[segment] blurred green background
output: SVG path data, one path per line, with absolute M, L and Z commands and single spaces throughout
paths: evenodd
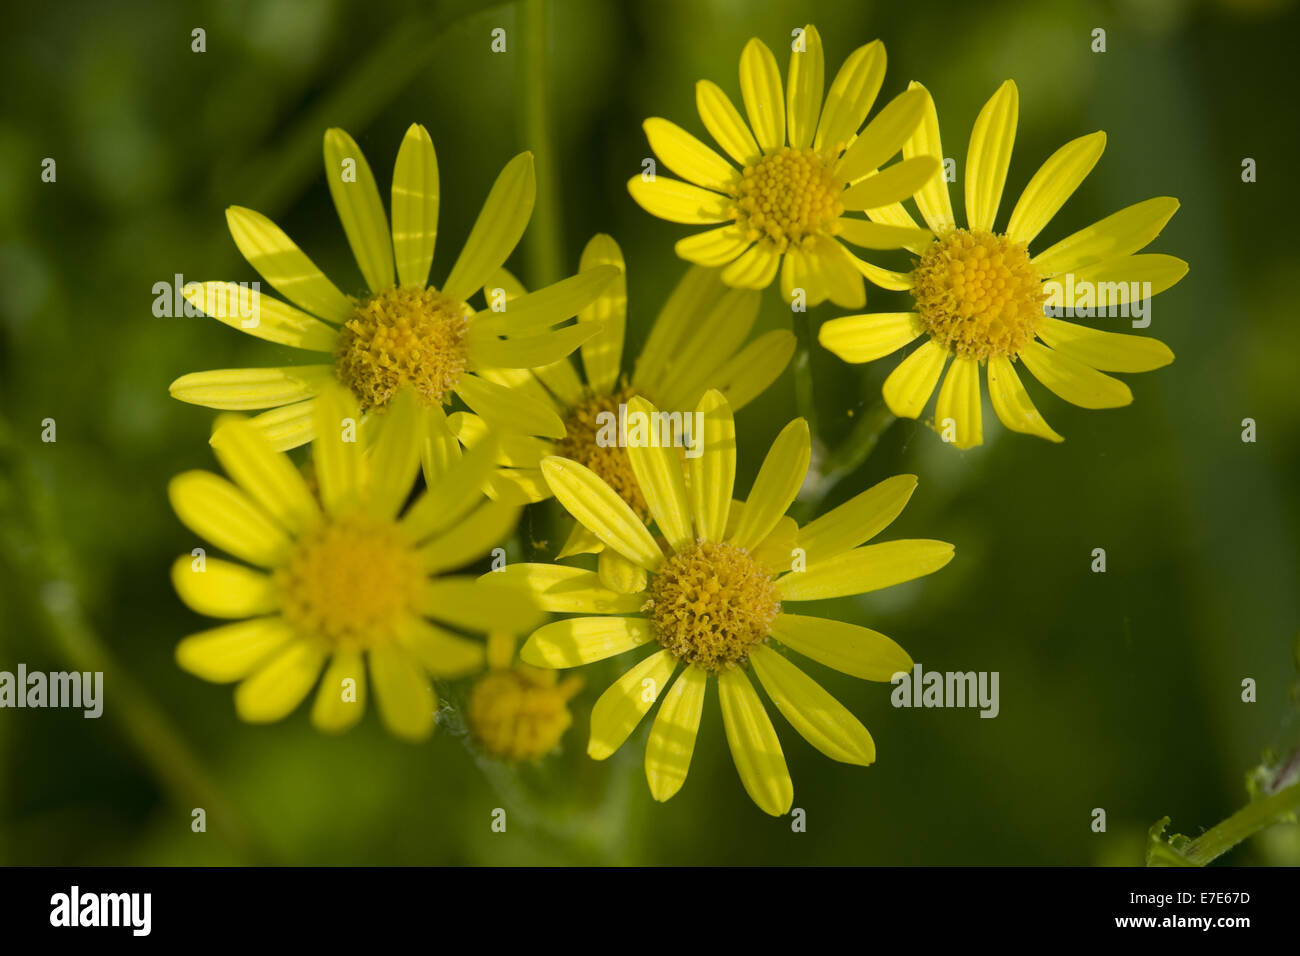
M 106 714 L 95 722 L 74 711 L 0 710 L 0 863 L 463 863 L 1138 864 L 1146 828 L 1162 815 L 1193 836 L 1245 802 L 1244 777 L 1265 748 L 1300 744 L 1287 689 L 1294 679 L 1300 443 L 1294 282 L 1300 195 L 1294 184 L 1297 8 L 1292 3 L 1170 0 L 950 3 L 553 0 L 547 25 L 551 143 L 527 141 L 525 46 L 514 3 L 86 1 L 10 8 L 0 61 L 0 670 L 105 669 Z M 474 756 L 454 720 L 420 747 L 389 738 L 373 713 L 342 739 L 315 734 L 305 708 L 271 728 L 239 723 L 227 687 L 204 684 L 174 666 L 176 640 L 209 624 L 182 606 L 167 581 L 170 561 L 196 543 L 169 511 L 165 483 L 180 469 L 215 466 L 206 444 L 212 413 L 168 398 L 167 383 L 191 369 L 291 363 L 297 355 L 201 318 L 154 318 L 152 284 L 172 278 L 253 280 L 225 230 L 223 207 L 239 203 L 272 215 L 347 292 L 363 287 L 329 200 L 319 157 L 325 127 L 345 126 L 365 148 L 385 196 L 400 135 L 413 120 L 429 128 L 438 151 L 444 195 L 434 282 L 443 278 L 499 168 L 528 147 L 554 173 L 567 269 L 591 233 L 613 233 L 629 260 L 630 347 L 636 347 L 682 268 L 671 246 L 686 230 L 643 214 L 623 187 L 649 153 L 639 123 L 660 114 L 704 135 L 693 106 L 695 80 L 712 77 L 739 102 L 738 55 L 749 36 L 763 37 L 785 67 L 791 30 L 811 20 L 823 33 L 828 81 L 850 50 L 879 36 L 890 51 L 884 97 L 920 78 L 936 97 L 947 154 L 962 163 L 974 114 L 1004 77 L 1019 82 L 1022 118 L 1006 194 L 1013 197 L 1056 146 L 1099 127 L 1110 134 L 1104 159 L 1044 235 L 1044 245 L 1128 204 L 1156 195 L 1178 196 L 1183 207 L 1151 249 L 1189 260 L 1190 276 L 1157 300 L 1151 329 L 1178 354 L 1172 367 L 1128 378 L 1136 402 L 1120 411 L 1082 412 L 1028 383 L 1045 416 L 1068 440 L 1057 447 L 989 425 L 985 447 L 958 453 L 921 423 L 898 422 L 828 505 L 898 471 L 918 473 L 921 487 L 887 537 L 939 537 L 957 544 L 956 561 L 923 581 L 820 609 L 888 632 L 928 669 L 999 671 L 1002 713 L 987 721 L 972 710 L 894 710 L 890 690 L 807 665 L 874 732 L 880 758 L 867 770 L 828 762 L 776 716 L 808 832 L 766 817 L 745 798 L 727 752 L 713 690 L 686 788 L 666 806 L 651 801 L 640 767 L 649 720 L 607 765 L 585 757 L 586 711 L 623 662 L 591 667 L 563 753 L 515 773 Z M 852 368 L 817 349 L 811 359 L 823 437 L 833 445 L 876 397 L 892 362 Z M 790 373 L 740 416 L 742 489 L 796 404 Z M 1277 827 L 1233 852 L 1231 863 L 1300 863 L 1295 825 Z M 791 322 L 774 289 L 764 298 L 763 329 Z M 870 310 L 891 311 L 904 300 L 869 287 Z M 524 528 L 526 543 L 551 534 L 544 514 Z M 208 832 L 190 832 L 192 806 L 208 809 Z M 1241 182 L 1242 158 L 1258 161 L 1258 183 Z M 508 809 L 507 833 L 490 831 L 494 807 Z M 191 53 L 192 28 L 207 30 L 207 53 Z M 1107 53 L 1090 52 L 1093 28 L 1107 30 Z M 57 444 L 40 442 L 43 419 L 57 420 Z M 40 181 L 43 158 L 57 160 L 57 183 Z M 1089 571 L 1096 547 L 1107 549 L 1107 573 Z M 1240 701 L 1245 677 L 1258 682 L 1258 702 Z M 1107 833 L 1092 832 L 1093 808 L 1107 810 Z M 839 313 L 829 304 L 809 313 L 814 326 Z M 1246 417 L 1257 421 L 1258 442 L 1241 442 Z M 507 53 L 489 48 L 496 27 L 506 29 Z

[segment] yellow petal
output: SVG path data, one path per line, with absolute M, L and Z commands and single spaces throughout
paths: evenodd
M 763 151 L 771 151 L 784 145 L 785 122 L 784 100 L 779 70 L 774 56 L 769 48 L 759 39 L 751 38 L 743 49 L 740 61 L 740 83 L 750 127 Z
M 1170 197 L 1157 197 L 1127 207 L 1069 236 L 1034 257 L 1031 261 L 1040 274 L 1046 277 L 1136 253 L 1156 238 L 1179 207 L 1178 201 Z
M 226 683 L 243 679 L 296 639 L 297 635 L 283 619 L 277 616 L 250 619 L 193 634 L 178 642 L 175 654 L 177 663 L 182 669 L 203 679 L 217 683 Z
M 1055 350 L 1101 371 L 1128 372 L 1132 373 L 1150 371 L 1170 364 L 1174 359 L 1173 353 L 1165 343 L 1150 337 L 1101 331 L 1048 317 L 1040 319 L 1036 331 L 1039 337 Z
M 610 292 L 615 281 L 621 277 L 620 268 L 614 263 L 595 262 L 583 268 L 578 274 L 551 284 L 539 290 L 508 299 L 501 311 L 490 309 L 475 313 L 470 323 L 470 335 L 519 335 L 542 332 L 578 314 L 596 301 L 602 293 Z
M 613 268 L 617 273 L 596 298 L 578 312 L 579 323 L 592 323 L 599 331 L 596 336 L 586 341 L 580 351 L 588 383 L 595 392 L 611 392 L 617 383 L 621 369 L 627 309 L 626 267 L 621 249 L 613 238 L 603 233 L 592 238 L 584 249 L 579 263 L 580 275 L 598 268 Z M 550 387 L 554 386 L 539 371 L 538 376 Z M 571 370 L 572 366 L 564 362 L 563 368 Z
M 311 717 L 313 725 L 323 733 L 341 733 L 355 725 L 364 713 L 365 705 L 366 677 L 364 664 L 361 654 L 356 651 L 337 651 L 325 671 L 313 705 Z
M 798 531 L 797 545 L 804 550 L 807 561 L 816 563 L 846 552 L 866 542 L 891 524 L 904 509 L 917 486 L 916 476 L 904 474 L 888 478 L 867 489 L 808 524 Z
M 380 644 L 370 650 L 369 659 L 378 710 L 386 726 L 394 735 L 410 741 L 417 741 L 428 737 L 433 732 L 437 702 L 429 681 L 409 654 L 395 644 Z
M 766 289 L 776 277 L 776 270 L 781 265 L 781 255 L 770 242 L 760 241 L 751 246 L 723 271 L 723 282 L 738 289 Z
M 867 279 L 880 288 L 891 291 L 905 291 L 913 288 L 913 281 L 911 273 L 900 273 L 878 267 L 853 256 L 853 264 Z
M 525 152 L 515 157 L 505 166 L 492 187 L 467 240 L 443 287 L 444 294 L 458 301 L 466 299 L 503 265 L 519 241 L 530 219 L 535 199 L 536 181 L 532 154 Z
M 888 682 L 898 672 L 910 672 L 914 663 L 909 654 L 888 637 L 873 630 L 840 621 L 790 614 L 780 614 L 772 624 L 771 635 L 775 640 L 802 655 L 848 675 L 871 681 Z
M 675 243 L 674 250 L 679 257 L 694 264 L 710 268 L 725 266 L 740 257 L 753 244 L 748 231 L 734 224 L 729 224 L 683 238 Z
M 232 418 L 221 424 L 214 432 L 210 442 L 214 452 L 225 470 L 240 487 L 272 517 L 290 531 L 298 532 L 319 518 L 320 511 L 300 472 L 287 456 L 273 449 L 249 422 Z
M 712 380 L 714 371 L 737 351 L 748 336 L 760 309 L 761 297 L 758 292 L 746 289 L 728 289 L 708 311 L 695 319 L 687 350 L 678 356 L 674 364 L 664 370 L 653 385 L 653 394 L 663 409 L 693 408 L 706 389 L 717 384 Z
M 572 618 L 553 622 L 538 629 L 528 638 L 520 652 L 520 659 L 533 666 L 552 668 L 568 668 L 601 660 L 618 655 L 653 641 L 650 622 L 644 618 L 603 616 Z
M 702 455 L 689 459 L 691 509 L 697 538 L 706 541 L 721 541 L 725 533 L 734 486 L 736 461 L 735 427 L 731 409 L 720 392 L 712 389 L 704 395 L 696 411 L 697 419 L 703 423 Z
M 431 486 L 437 483 L 461 461 L 461 450 L 457 439 L 448 426 L 447 418 L 440 404 L 423 408 L 423 425 L 421 445 L 421 468 L 427 484 Z
M 274 222 L 254 210 L 232 205 L 226 212 L 229 230 L 242 255 L 259 274 L 289 300 L 307 312 L 337 324 L 345 323 L 355 310 L 353 304 L 320 270 Z
M 868 210 L 892 204 L 911 196 L 937 175 L 940 169 L 939 161 L 930 156 L 918 156 L 902 160 L 860 180 L 841 195 L 840 200 L 846 210 Z
M 552 456 L 543 460 L 541 466 L 544 477 L 556 498 L 571 515 L 595 534 L 607 545 L 648 570 L 655 571 L 663 560 L 663 554 L 643 523 L 617 493 L 591 470 L 574 461 Z
M 861 127 L 882 85 L 886 67 L 886 52 L 883 44 L 878 40 L 855 49 L 841 66 L 828 92 L 813 145 L 819 151 L 829 155 L 846 146 Z
M 234 484 L 212 473 L 201 471 L 189 471 L 173 477 L 167 488 L 173 509 L 184 524 L 198 535 L 235 557 L 264 568 L 275 567 L 282 561 L 290 546 L 289 538 L 278 524 Z
M 730 539 L 730 543 L 746 550 L 752 550 L 767 537 L 793 502 L 806 476 L 810 460 L 811 450 L 810 432 L 806 420 L 799 418 L 789 423 L 776 438 L 766 456 L 752 487 L 736 528 Z
M 760 645 L 750 654 L 750 661 L 760 682 L 780 711 L 797 731 L 820 752 L 836 761 L 863 766 L 869 765 L 875 761 L 875 746 L 869 732 L 853 714 L 799 668 L 775 651 Z
M 560 613 L 599 614 L 624 614 L 637 612 L 646 601 L 643 595 L 616 592 L 604 586 L 595 572 L 563 565 L 532 563 L 510 563 L 498 572 L 491 572 L 502 584 L 518 587 L 526 591 L 542 611 Z
M 307 695 L 319 676 L 325 660 L 325 652 L 312 642 L 301 640 L 290 645 L 267 661 L 261 668 L 240 683 L 235 692 L 236 711 L 240 718 L 249 723 L 270 723 L 283 719 L 297 707 Z
M 833 303 L 843 309 L 857 310 L 865 307 L 865 289 L 862 277 L 855 264 L 855 257 L 839 242 L 826 236 L 819 236 L 814 239 L 810 255 L 813 267 L 820 275 L 822 288 Z M 814 304 L 810 295 L 809 304 Z
M 1164 254 L 1138 254 L 1108 260 L 1077 269 L 1073 274 L 1073 282 L 1056 280 L 1061 286 L 1061 300 L 1067 308 L 1087 308 L 1089 303 L 1081 298 L 1091 289 L 1092 303 L 1100 315 L 1111 306 L 1122 306 L 1145 297 L 1153 296 L 1173 286 L 1185 276 L 1189 265 L 1183 260 Z
M 882 394 L 891 411 L 900 417 L 913 418 L 919 417 L 933 393 L 949 354 L 945 349 L 930 338 L 904 359 L 888 377 L 882 387 Z
M 946 542 L 922 539 L 906 539 L 864 546 L 829 559 L 809 564 L 807 570 L 791 572 L 778 579 L 778 588 L 784 601 L 808 601 L 868 593 L 931 574 L 950 562 L 954 554 L 954 547 Z
M 975 123 L 968 148 L 965 181 L 967 220 L 969 229 L 988 232 L 993 229 L 1013 149 L 1018 116 L 1018 89 L 1013 81 L 1006 80 L 981 110 Z
M 923 333 L 924 329 L 916 312 L 882 313 L 839 317 L 823 323 L 818 332 L 819 343 L 843 360 L 854 364 L 872 361 L 894 352 L 913 341 Z
M 523 507 L 512 501 L 486 501 L 452 528 L 422 545 L 418 555 L 426 573 L 435 574 L 461 567 L 485 555 L 496 545 L 504 540 L 517 525 Z
M 936 176 L 928 181 L 916 194 L 914 198 L 928 227 L 937 235 L 956 226 L 947 184 L 943 176 Z M 903 147 L 904 158 L 927 155 L 943 160 L 944 156 L 942 149 L 939 123 L 936 110 L 932 97 L 927 98 L 922 120 Z M 924 86 L 914 81 L 909 86 L 909 90 L 916 89 L 926 90 Z
M 742 670 L 738 668 L 721 672 L 718 679 L 720 701 L 727 741 L 744 788 L 758 807 L 774 817 L 788 813 L 793 799 L 793 789 L 779 740 L 762 704 Z
M 676 661 L 665 649 L 651 655 L 627 671 L 599 697 L 591 712 L 591 728 L 587 752 L 592 759 L 601 760 L 608 758 L 622 745 L 667 685 L 676 666 Z
M 231 327 L 263 340 L 315 352 L 333 352 L 337 345 L 339 333 L 337 329 L 291 306 L 248 286 L 229 282 L 210 281 L 201 283 L 188 283 L 182 289 L 182 294 L 187 301 L 207 315 Z
M 472 361 L 477 368 L 491 367 L 507 369 L 529 369 L 557 362 L 567 357 L 600 333 L 601 327 L 593 323 L 581 323 L 532 335 L 515 336 L 504 339 L 479 334 L 472 326 L 467 341 Z
M 647 571 L 612 549 L 606 548 L 599 553 L 597 563 L 597 574 L 602 585 L 610 590 L 620 594 L 639 594 L 645 590 L 648 580 Z
M 391 193 L 392 205 L 392 237 L 398 277 L 402 285 L 419 288 L 425 287 L 434 255 L 440 198 L 439 173 L 434 145 L 426 129 L 418 124 L 412 124 L 406 131 L 396 159 Z
M 845 217 L 841 217 L 838 222 L 840 229 L 839 237 L 845 241 L 861 247 L 876 250 L 920 247 L 934 240 L 934 235 L 927 230 L 906 226 L 890 225 Z
M 803 29 L 803 50 L 792 49 L 787 72 L 787 96 L 786 107 L 789 143 L 795 149 L 807 148 L 812 143 L 821 109 L 824 86 L 824 55 L 822 41 L 815 26 L 808 24 Z
M 340 129 L 329 129 L 324 136 L 325 174 L 332 198 L 354 256 L 370 290 L 376 294 L 394 287 L 393 249 L 387 220 L 374 176 L 362 151 L 349 134 Z
M 942 432 L 947 429 L 949 421 L 953 426 L 955 447 L 965 449 L 982 444 L 981 402 L 978 359 L 958 356 L 953 362 L 940 390 L 936 408 L 936 423 Z
M 1066 401 L 1084 408 L 1096 409 L 1120 407 L 1132 402 L 1132 393 L 1126 384 L 1085 365 L 1063 353 L 1052 350 L 1034 340 L 1020 350 L 1019 356 L 1024 365 L 1044 386 Z
M 1005 356 L 990 356 L 987 373 L 991 402 L 998 417 L 1007 428 L 1020 433 L 1035 435 L 1059 443 L 1063 438 L 1048 426 L 1025 390 L 1010 360 Z
M 403 515 L 400 526 L 413 541 L 422 542 L 450 527 L 482 501 L 484 485 L 495 466 L 498 445 L 495 439 L 489 436 L 473 446 L 465 455 L 456 457 L 455 461 L 430 481 L 428 489 Z
M 749 165 L 762 154 L 749 128 L 727 95 L 713 82 L 701 79 L 696 86 L 696 105 L 703 124 L 715 141 L 742 167 Z
M 270 368 L 243 368 L 214 370 L 187 374 L 175 380 L 169 387 L 171 396 L 187 403 L 225 410 L 239 410 L 271 408 L 305 400 L 315 396 L 323 385 L 334 378 L 333 365 L 311 365 Z
M 627 452 L 631 466 L 639 487 L 658 526 L 674 550 L 681 551 L 693 544 L 694 538 L 681 458 L 676 448 L 665 444 L 651 447 L 630 443 Z M 628 403 L 629 421 L 633 413 L 644 416 L 647 422 L 656 421 L 659 413 L 648 401 L 638 396 Z
M 650 733 L 645 756 L 645 772 L 653 799 L 662 802 L 668 800 L 679 791 L 687 777 L 703 708 L 707 684 L 707 673 L 695 666 L 688 666 L 664 695 Z
M 912 135 L 924 117 L 929 99 L 928 92 L 920 88 L 913 88 L 897 96 L 887 104 L 855 139 L 836 166 L 835 173 L 848 182 L 853 182 L 875 171 L 901 150 L 903 145 Z
M 466 374 L 462 376 L 455 386 L 455 391 L 471 409 L 486 420 L 490 425 L 510 431 L 553 438 L 564 437 L 564 423 L 551 408 L 533 403 L 520 393 L 479 376 Z
M 337 515 L 360 501 L 364 463 L 360 443 L 360 412 L 352 395 L 340 386 L 325 389 L 316 400 L 314 419 L 315 440 L 313 446 L 313 459 L 321 502 L 328 514 Z
M 1023 191 L 1011 215 L 1006 234 L 1012 241 L 1029 243 L 1037 236 L 1075 191 L 1100 159 L 1106 143 L 1106 135 L 1102 130 L 1071 141 L 1060 148 L 1040 167 Z
M 403 388 L 389 403 L 377 424 L 379 431 L 368 460 L 367 504 L 371 514 L 383 520 L 391 520 L 398 514 L 411 492 L 418 472 L 424 427 L 419 401 L 413 389 Z
M 187 555 L 179 558 L 173 563 L 171 576 L 174 587 L 182 601 L 195 611 L 210 617 L 235 619 L 267 614 L 279 608 L 279 594 L 270 577 L 241 565 L 210 557 L 203 558 Z
M 726 293 L 727 289 L 717 270 L 694 266 L 687 269 L 673 289 L 657 316 L 635 365 L 633 386 L 657 395 L 656 385 L 682 360 L 682 353 L 696 326 Z
M 795 336 L 789 330 L 779 329 L 764 333 L 711 373 L 709 379 L 724 396 L 734 411 L 738 411 L 758 396 L 780 376 L 787 366 L 797 346 Z M 688 407 L 697 405 L 701 396 L 690 395 L 682 405 Z
M 248 422 L 273 451 L 282 452 L 292 450 L 310 442 L 314 439 L 315 397 L 309 399 L 269 410 L 253 417 Z
M 694 225 L 720 223 L 733 218 L 728 208 L 728 200 L 720 194 L 681 181 L 658 175 L 648 180 L 639 175 L 630 179 L 627 185 L 630 195 L 641 207 L 652 215 L 671 222 Z
M 396 640 L 425 671 L 438 679 L 458 679 L 475 673 L 483 669 L 486 656 L 483 642 L 468 639 L 432 624 L 420 617 L 408 616 L 399 626 L 395 635 Z
M 419 598 L 418 610 L 430 618 L 464 630 L 484 633 L 498 630 L 519 632 L 535 628 L 540 616 L 532 599 L 519 589 L 495 582 L 479 580 L 468 576 L 448 576 L 426 581 Z
M 667 168 L 690 183 L 719 192 L 726 192 L 737 177 L 737 172 L 725 159 L 694 136 L 670 121 L 655 117 L 646 120 L 643 125 L 652 150 Z

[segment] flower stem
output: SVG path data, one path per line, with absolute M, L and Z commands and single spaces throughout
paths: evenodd
M 519 9 L 522 40 L 520 47 L 522 63 L 523 141 L 533 153 L 537 185 L 535 205 L 526 238 L 527 270 L 530 287 L 535 289 L 558 280 L 563 275 L 563 234 L 555 160 L 553 119 L 551 115 L 547 0 L 522 0 Z
M 1300 811 L 1300 782 L 1267 797 L 1253 801 L 1188 844 L 1180 852 L 1193 865 L 1204 866 L 1230 850 L 1255 833 L 1279 821 L 1283 817 Z

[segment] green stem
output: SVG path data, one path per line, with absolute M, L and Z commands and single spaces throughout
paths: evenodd
M 796 504 L 799 511 L 797 518 L 802 521 L 814 517 L 821 503 L 839 483 L 857 470 L 877 447 L 880 439 L 896 419 L 883 402 L 878 402 L 859 416 L 851 431 L 840 445 L 826 456 L 818 471 L 818 477 Z
M 1279 821 L 1280 817 L 1300 811 L 1300 783 L 1296 783 L 1268 797 L 1255 800 L 1189 843 L 1181 852 L 1192 865 L 1205 866 L 1255 833 Z
M 563 273 L 563 234 L 555 160 L 554 129 L 551 111 L 547 0 L 522 0 L 519 9 L 522 39 L 520 47 L 522 63 L 523 141 L 533 153 L 537 185 L 535 206 L 525 241 L 527 272 L 530 287 L 539 288 L 560 279 Z
M 797 340 L 798 346 L 792 365 L 798 412 L 808 423 L 814 447 L 821 441 L 820 421 L 816 405 L 811 363 L 812 345 L 812 334 L 811 323 L 807 312 L 797 312 L 793 325 Z

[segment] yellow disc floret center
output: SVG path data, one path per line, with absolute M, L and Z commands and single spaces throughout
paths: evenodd
M 280 592 L 282 617 L 298 632 L 320 642 L 329 650 L 363 650 L 389 639 L 403 617 L 415 609 L 419 586 L 424 577 L 415 550 L 395 525 L 354 514 L 330 519 L 306 531 L 298 538 L 286 562 L 276 572 L 275 579 Z
M 1030 262 L 1026 244 L 992 233 L 955 229 L 930 244 L 913 271 L 913 294 L 918 312 L 932 339 L 959 356 L 984 360 L 993 355 L 1014 356 L 1033 336 L 1038 318 L 1042 316 L 1044 299 L 1040 276 Z
M 770 626 L 781 610 L 775 579 L 743 549 L 727 543 L 702 542 L 668 559 L 652 577 L 646 609 L 657 641 L 678 659 L 716 673 L 744 663 L 753 648 L 767 639 Z
M 619 446 L 617 424 L 620 405 L 625 405 L 632 393 L 627 388 L 610 394 L 592 397 L 570 409 L 565 421 L 566 435 L 556 443 L 556 454 L 576 461 L 590 469 L 601 478 L 644 520 L 649 516 L 648 506 L 634 475 L 626 448 Z
M 834 234 L 837 220 L 844 211 L 839 196 L 843 187 L 833 176 L 831 163 L 815 149 L 783 147 L 744 169 L 740 180 L 733 188 L 733 212 L 739 225 L 751 241 L 765 237 L 777 245 L 779 252 L 785 252 L 791 245 L 800 246 L 820 234 Z
M 545 671 L 517 664 L 514 668 L 489 671 L 475 683 L 468 702 L 467 715 L 472 734 L 485 751 L 499 759 L 512 762 L 537 760 L 553 751 L 572 722 L 568 703 L 580 686 L 580 680 L 570 678 L 560 681 L 555 671 Z
M 336 356 L 336 369 L 339 379 L 353 391 L 363 410 L 383 407 L 402 386 L 411 385 L 427 406 L 445 402 L 467 366 L 466 334 L 472 309 L 432 288 L 395 288 L 363 300 L 341 331 Z

